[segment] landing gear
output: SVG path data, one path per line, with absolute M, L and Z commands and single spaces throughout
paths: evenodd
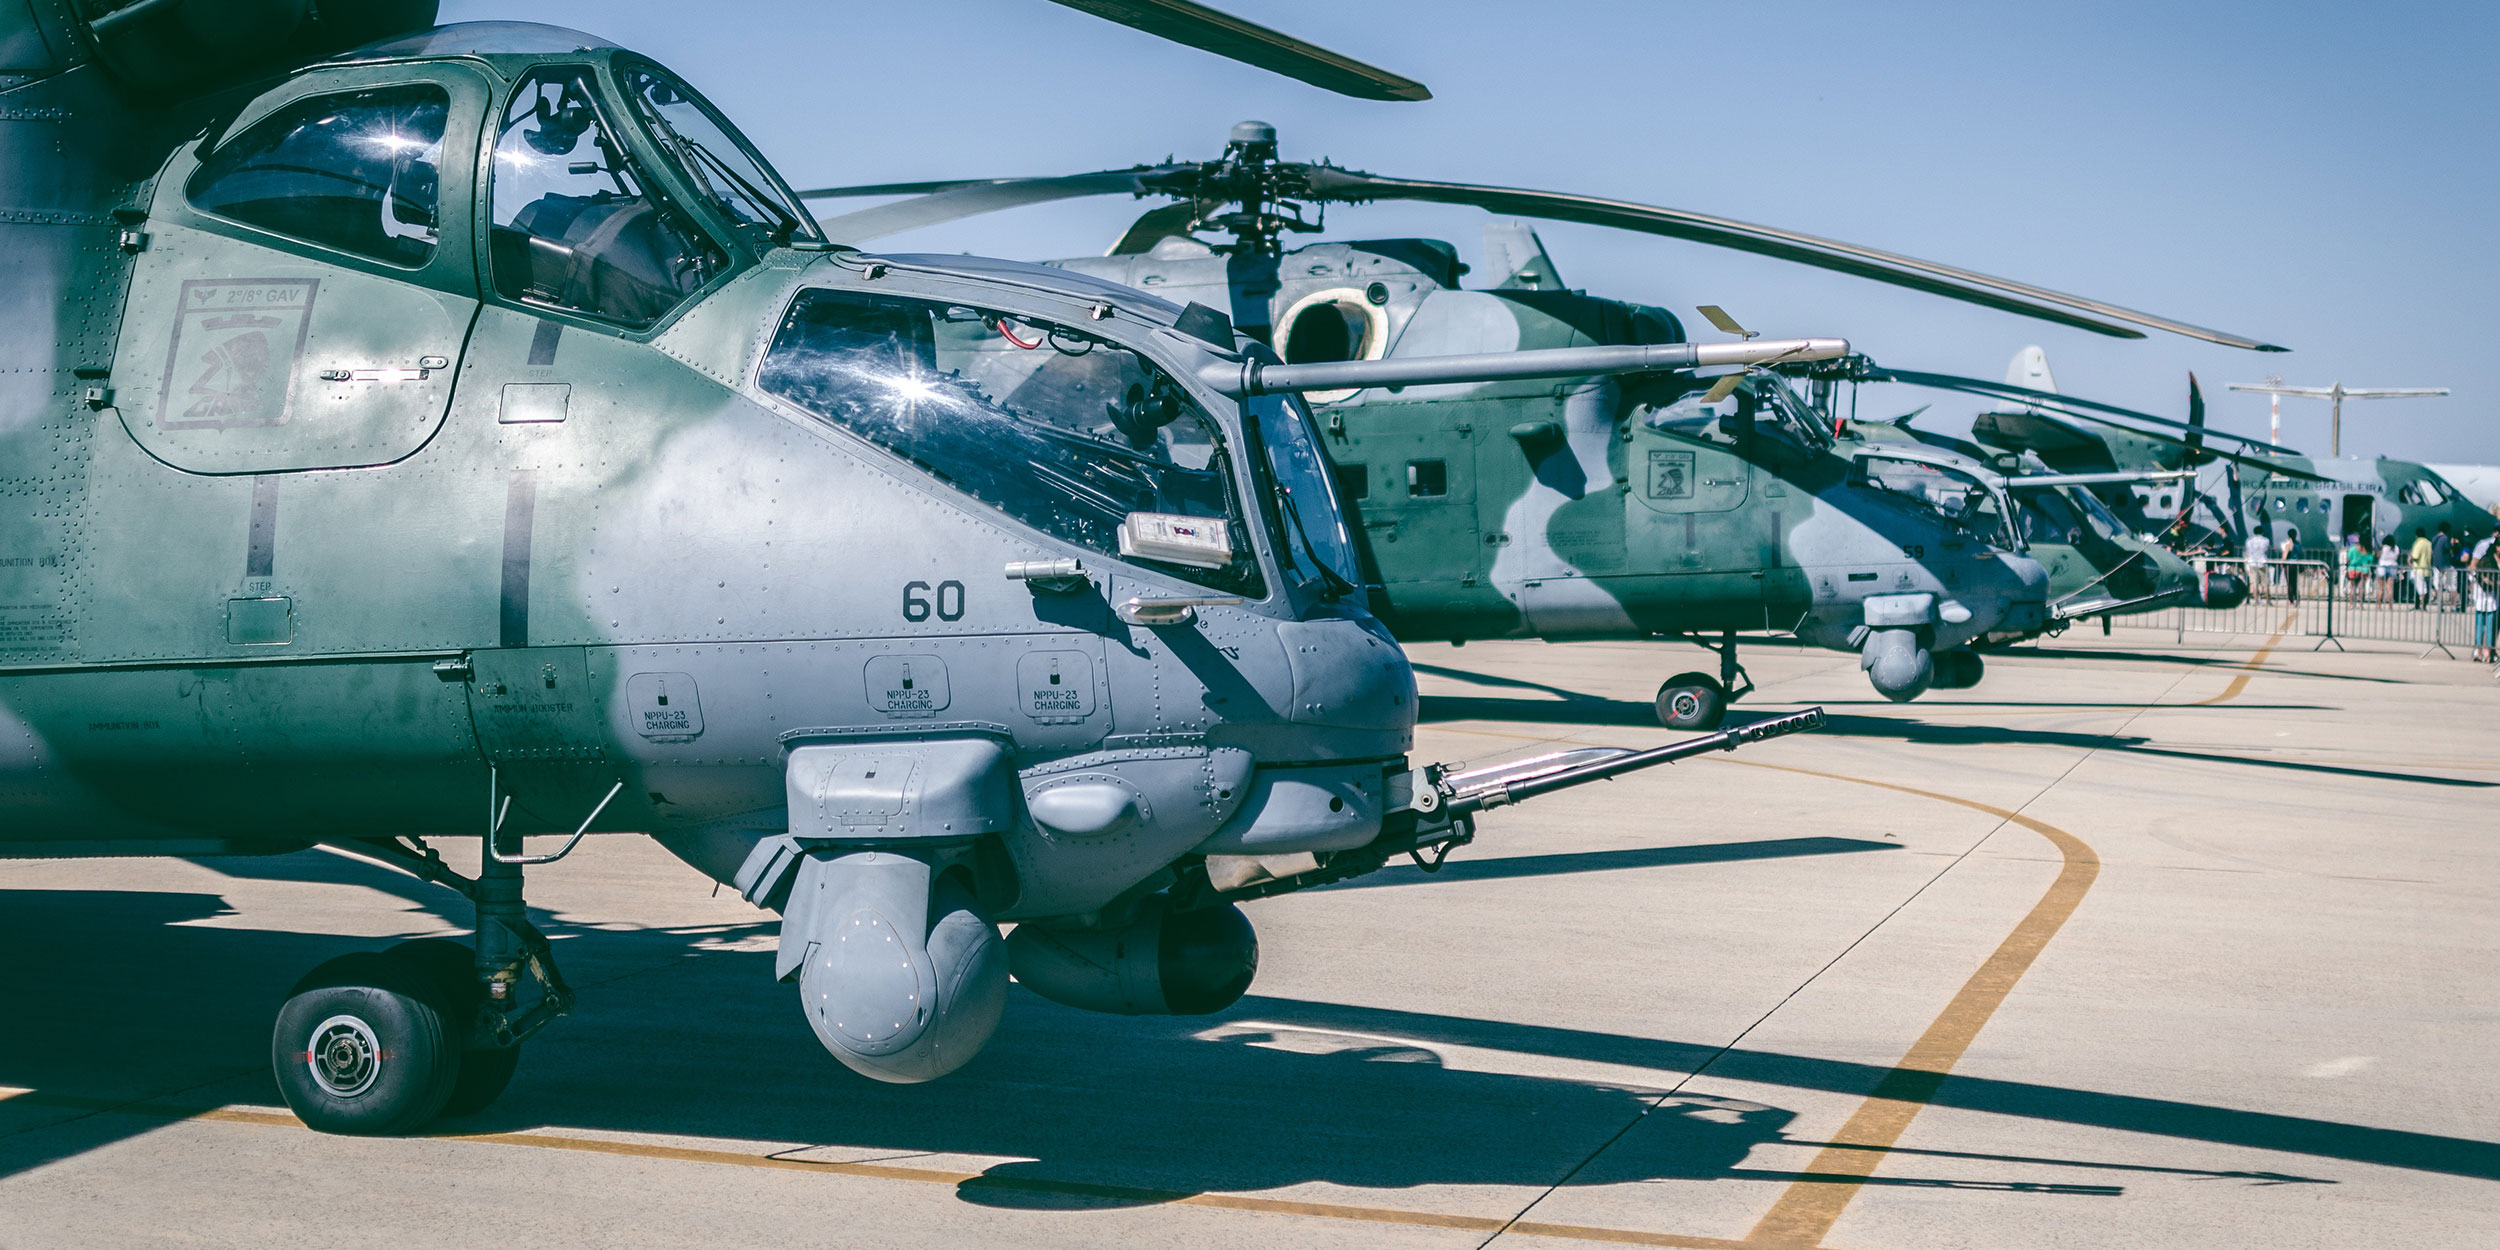
M 412 1132 L 438 1117 L 473 1114 L 496 1101 L 515 1075 L 522 1041 L 568 1010 L 574 998 L 554 964 L 547 940 L 526 918 L 521 896 L 521 867 L 488 854 L 475 881 L 455 874 L 422 841 L 359 841 L 355 848 L 461 892 L 478 904 L 477 947 L 441 938 L 405 942 L 385 952 L 349 954 L 326 962 L 298 982 L 278 1015 L 271 1051 L 280 1090 L 289 1108 L 315 1130 L 345 1134 L 386 1135 Z
M 1737 658 L 1737 637 L 1733 631 L 1726 631 L 1716 644 L 1697 636 L 1690 639 L 1719 655 L 1721 672 L 1717 679 L 1700 672 L 1682 672 L 1668 679 L 1658 690 L 1655 701 L 1656 713 L 1663 726 L 1674 729 L 1708 731 L 1717 729 L 1722 723 L 1727 705 L 1755 688 Z
M 430 1000 L 449 1022 L 457 1022 L 464 1041 L 488 1003 L 486 985 L 477 977 L 475 957 L 470 947 L 456 941 L 436 938 L 405 942 L 390 950 L 386 957 L 403 961 L 425 978 Z M 438 1115 L 448 1118 L 472 1114 L 492 1104 L 509 1084 L 517 1069 L 521 1045 L 517 1042 L 461 1051 L 455 1085 Z M 491 1041 L 491 1024 L 485 1031 Z
M 408 963 L 379 954 L 359 952 L 322 963 L 298 983 L 278 1015 L 271 1047 L 278 1085 L 290 1109 L 316 1130 L 341 1134 L 385 1135 L 409 1132 L 437 1116 L 450 1095 L 459 1072 L 459 1039 L 430 998 L 424 979 Z
M 1715 729 L 1722 723 L 1728 696 L 1723 686 L 1708 675 L 1696 672 L 1685 672 L 1670 678 L 1660 688 L 1656 697 L 1656 709 L 1660 722 L 1667 728 L 1706 731 Z

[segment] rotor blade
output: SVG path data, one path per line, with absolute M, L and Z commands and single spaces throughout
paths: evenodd
M 1189 0 L 1053 0 L 1063 6 L 1355 98 L 1385 101 L 1422 101 L 1432 98 L 1426 85 Z
M 1859 377 L 1863 381 L 1886 381 L 1997 398 L 2018 398 L 2057 415 L 2115 429 L 2130 434 L 2196 450 L 2187 437 L 2129 426 L 2099 412 L 2187 431 L 2189 424 L 2068 395 L 1960 376 L 1889 369 L 1877 366 Z M 2322 482 L 2333 479 L 2286 467 L 2271 459 L 2204 447 L 2200 454 L 2254 467 L 2282 476 Z M 2272 445 L 2203 427 L 2203 436 L 2234 441 L 2253 447 L 2274 449 Z
M 2189 375 L 2189 415 L 2187 423 L 2191 432 L 2185 441 L 2187 449 L 2187 463 L 2191 465 L 2200 464 L 2205 451 L 2204 440 L 2207 433 L 2205 426 L 2206 407 L 2196 376 L 2191 371 Z
M 2389 398 L 2445 396 L 2450 393 L 2449 388 L 2374 388 L 2370 389 L 2346 389 L 2343 393 L 2346 398 Z
M 2306 471 L 2292 468 L 2273 459 L 2207 447 L 2202 452 L 2203 456 L 2253 468 L 2278 476 L 2313 482 L 2328 482 L 2334 479 Z M 2104 426 L 2137 437 L 2185 447 L 2188 440 L 2176 435 L 2132 427 L 2107 417 L 2051 403 L 2042 403 L 2039 407 L 2055 410 L 2056 415 L 2079 421 Z
M 1706 405 L 1722 402 L 1735 391 L 1746 375 L 1742 370 L 1722 377 L 1705 393 L 1700 402 Z
M 1307 167 L 1310 196 L 1351 202 L 1396 199 L 1465 204 L 1500 213 L 1579 222 L 1690 240 L 1814 266 L 2122 338 L 2144 338 L 2140 325 L 2225 345 L 2270 352 L 2286 349 L 2259 341 L 2036 286 L 1816 236 L 1697 213 L 1560 192 L 1388 178 L 1323 165 Z
M 953 188 L 818 220 L 833 241 L 856 244 L 904 231 L 1025 205 L 1097 195 L 1145 193 L 1147 176 L 1160 171 L 1148 166 L 1130 170 L 1108 171 L 1049 178 L 1013 179 L 953 184 Z M 825 191 L 807 194 L 825 199 Z
M 1862 380 L 1887 381 L 2054 407 L 2070 412 L 2081 409 L 2185 431 L 2197 428 L 2185 422 L 2070 395 L 1963 376 L 1877 367 Z M 2272 447 L 2263 441 L 2205 428 L 2206 437 L 2235 442 L 2252 447 Z M 2165 436 L 2182 443 L 2187 440 L 2173 436 Z
M 996 179 L 948 180 L 860 185 L 811 189 L 795 192 L 800 200 L 880 196 L 921 195 L 973 186 L 1025 181 L 1030 179 Z
M 2331 397 L 2332 389 L 2324 387 L 2295 387 L 2276 384 L 2245 384 L 2233 383 L 2227 385 L 2229 390 L 2245 392 L 2324 398 Z

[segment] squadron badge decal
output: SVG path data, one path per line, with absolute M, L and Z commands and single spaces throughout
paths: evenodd
M 284 424 L 290 416 L 290 384 L 306 340 L 318 279 L 218 279 L 183 281 L 156 422 L 160 428 L 233 428 Z

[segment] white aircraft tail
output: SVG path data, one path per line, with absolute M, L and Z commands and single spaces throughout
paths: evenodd
M 2024 347 L 2014 356 L 2008 368 L 2005 379 L 2007 384 L 2052 393 L 2058 391 L 2043 349 L 2037 345 Z

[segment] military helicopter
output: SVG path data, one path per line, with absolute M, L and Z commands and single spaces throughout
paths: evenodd
M 1912 441 L 1956 450 L 2006 473 L 2019 527 L 2031 554 L 2048 569 L 2052 633 L 2077 620 L 2100 618 L 2106 631 L 2111 617 L 2144 613 L 2185 603 L 2221 611 L 2238 606 L 2248 594 L 2246 579 L 2234 571 L 2191 563 L 2154 538 L 2135 533 L 2092 492 L 2095 487 L 2194 492 L 2195 467 L 2122 469 L 2068 474 L 2055 472 L 2031 452 L 1997 449 L 1914 425 L 1924 408 L 1890 419 L 1840 419 L 1826 387 L 1826 412 L 1843 438 L 1872 442 Z M 2031 346 L 2015 356 L 2006 382 L 2055 395 L 2057 389 L 2040 348 Z M 1799 366 L 1787 371 L 1829 380 L 1873 372 L 1863 359 Z M 2191 374 L 2187 447 L 2201 442 L 2204 410 L 2201 392 Z M 2039 411 L 2036 404 L 2015 409 L 2011 415 Z M 2192 464 L 2202 451 L 2190 451 L 2181 458 Z M 1914 374 L 1920 378 L 1945 379 L 1952 375 Z M 1904 376 L 1886 371 L 1884 376 L 1899 382 Z
M 2011 401 L 2007 409 L 1977 415 L 1972 438 L 1992 450 L 2033 455 L 2059 473 L 2098 474 L 2208 467 L 2207 480 L 2187 479 L 2178 489 L 2145 483 L 2100 483 L 2091 488 L 2130 531 L 2182 550 L 2236 550 L 2250 531 L 2262 528 L 2277 545 L 2296 530 L 2312 550 L 2357 534 L 2368 544 L 2383 536 L 2435 532 L 2443 524 L 2469 545 L 2493 531 L 2495 518 L 2428 465 L 2385 457 L 2317 459 L 2269 442 L 2211 429 L 2192 381 L 2187 421 L 2056 393 L 2053 381 L 2044 386 L 1880 369 L 1859 361 L 1811 365 L 1812 371 L 1864 381 L 1898 381 Z M 2019 353 L 2009 374 L 2035 383 L 2047 379 L 2045 356 L 2035 346 Z
M 264 854 L 338 844 L 464 893 L 478 908 L 475 946 L 427 940 L 325 962 L 278 1009 L 271 1061 L 288 1106 L 319 1130 L 387 1134 L 486 1105 L 511 1080 L 522 1043 L 574 1000 L 523 900 L 523 870 L 562 859 L 589 833 L 638 830 L 783 919 L 778 976 L 796 981 L 811 1030 L 846 1067 L 883 1081 L 926 1081 L 965 1063 L 997 1025 L 1010 973 L 1046 998 L 1108 1012 L 1209 1012 L 1241 995 L 1256 969 L 1257 940 L 1236 902 L 1369 871 L 1402 854 L 1436 865 L 1491 807 L 1817 724 L 1816 710 L 1644 752 L 1579 749 L 1469 772 L 1411 765 L 1413 673 L 1352 588 L 1360 573 L 1303 392 L 1662 372 L 1843 355 L 1842 340 L 1652 344 L 1288 366 L 1214 311 L 1055 269 L 980 259 L 869 255 L 828 242 L 737 128 L 659 63 L 578 32 L 509 22 L 430 28 L 431 3 L 212 6 L 145 0 L 114 7 L 27 6 L 2 19 L 0 258 L 9 272 L 0 398 L 0 856 Z M 477 874 L 459 874 L 428 838 L 480 838 Z
M 1349 499 L 1361 510 L 1383 615 L 1401 639 L 1687 637 L 1719 653 L 1720 672 L 1670 675 L 1656 695 L 1661 721 L 1673 727 L 1709 727 L 1750 687 L 1737 658 L 1737 631 L 1779 630 L 1862 655 L 1875 688 L 1895 700 L 1980 679 L 1974 642 L 2023 638 L 2047 626 L 2046 574 L 2022 552 L 2000 475 L 1951 451 L 1892 444 L 1869 459 L 1832 453 L 1832 436 L 1787 387 L 1743 388 L 1733 376 L 1706 391 L 1683 380 L 1315 393 Z M 2254 350 L 2282 350 L 2261 341 L 1895 254 L 1718 217 L 1553 192 L 1387 178 L 1330 164 L 1281 161 L 1275 128 L 1256 121 L 1236 125 L 1221 158 L 1047 178 L 873 184 L 802 191 L 803 200 L 908 194 L 912 198 L 823 219 L 830 236 L 858 241 L 1010 207 L 1097 194 L 1172 198 L 1140 216 L 1104 256 L 1051 261 L 1056 266 L 1229 307 L 1238 326 L 1272 341 L 1286 361 L 1394 358 L 1403 354 L 1682 340 L 1685 328 L 1668 310 L 1570 291 L 1534 233 L 1515 222 L 1488 226 L 1485 252 L 1500 276 L 1489 290 L 1459 290 L 1463 266 L 1447 242 L 1406 238 L 1283 248 L 1285 235 L 1321 231 L 1320 205 L 1398 199 L 1451 203 L 1677 237 L 1769 255 L 2125 338 L 2155 328 Z M 1721 402 L 1737 394 L 1746 408 L 1722 421 L 1674 405 Z M 1703 310 L 1723 332 L 1751 335 L 1721 311 Z

